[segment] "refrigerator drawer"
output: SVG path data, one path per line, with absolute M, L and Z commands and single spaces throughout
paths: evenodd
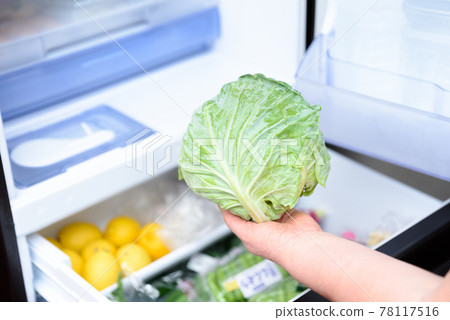
M 170 253 L 156 260 L 132 275 L 137 278 L 145 278 L 154 276 L 194 254 L 210 244 L 227 235 L 231 232 L 223 222 L 220 212 L 215 205 L 197 196 L 189 190 L 184 182 L 178 181 L 176 169 L 155 178 L 144 184 L 128 190 L 32 234 L 27 237 L 33 270 L 33 279 L 35 290 L 45 299 L 49 301 L 102 301 L 107 300 L 107 295 L 117 287 L 115 283 L 101 292 L 97 290 L 72 269 L 69 257 L 45 237 L 57 238 L 60 229 L 71 222 L 81 221 L 93 223 L 103 231 L 108 221 L 112 218 L 119 215 L 127 215 L 137 220 L 142 226 L 148 223 L 156 221 L 164 226 L 165 238 L 173 236 L 166 244 L 171 249 Z M 185 207 L 192 208 L 194 212 L 186 211 Z M 126 277 L 124 283 L 129 281 Z
M 92 286 L 72 269 L 69 257 L 39 234 L 34 234 L 28 237 L 28 240 L 33 267 L 33 283 L 36 291 L 48 301 L 69 301 L 78 302 L 109 301 L 107 297 L 117 286 L 116 284 L 110 286 L 100 292 Z M 229 234 L 230 230 L 224 225 L 217 227 L 208 234 L 175 250 L 134 273 L 134 277 L 138 279 L 147 279 L 158 275 L 173 266 L 187 259 L 192 255 L 202 250 L 213 243 Z M 126 286 L 129 281 L 126 277 L 123 281 Z
M 100 292 L 92 287 L 82 278 L 70 268 L 70 258 L 43 237 L 55 237 L 62 226 L 75 221 L 86 221 L 94 223 L 102 229 L 112 217 L 125 212 L 143 224 L 158 218 L 152 210 L 162 210 L 164 214 L 160 221 L 169 225 L 176 225 L 173 219 L 179 219 L 178 224 L 182 225 L 182 229 L 189 229 L 195 235 L 190 239 L 174 240 L 172 252 L 134 273 L 132 278 L 144 281 L 153 278 L 217 241 L 230 233 L 215 205 L 194 195 L 183 182 L 177 181 L 177 171 L 170 171 L 164 175 L 107 200 L 48 227 L 28 237 L 31 258 L 33 265 L 35 289 L 47 300 L 92 301 L 104 301 L 107 295 L 116 288 L 116 283 Z M 431 213 L 440 205 L 440 201 L 363 166 L 337 153 L 330 150 L 332 167 L 326 188 L 318 187 L 312 196 L 300 199 L 297 207 L 305 210 L 314 209 L 325 213 L 322 223 L 323 230 L 340 235 L 344 232 L 350 230 L 356 235 L 356 241 L 366 243 L 371 231 L 387 228 L 391 236 Z M 194 203 L 187 201 L 191 196 L 201 203 L 202 212 L 196 219 Z M 183 221 L 183 212 L 190 214 L 189 220 Z M 131 280 L 124 278 L 124 285 Z M 169 195 L 169 190 L 177 190 Z
M 80 276 L 72 269 L 69 257 L 39 234 L 33 234 L 28 237 L 28 241 L 33 268 L 33 283 L 36 291 L 48 301 L 107 301 L 107 298 L 98 291 L 94 289 Z

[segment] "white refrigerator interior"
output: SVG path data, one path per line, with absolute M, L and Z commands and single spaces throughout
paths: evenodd
M 243 6 L 237 1 L 223 1 L 218 4 L 221 22 L 221 36 L 212 48 L 147 72 L 140 70 L 134 76 L 70 98 L 36 111 L 4 121 L 4 132 L 6 139 L 10 140 L 58 122 L 100 105 L 108 105 L 133 119 L 137 119 L 145 126 L 161 133 L 141 140 L 137 147 L 117 148 L 70 167 L 62 173 L 25 188 L 17 188 L 12 181 L 11 170 L 7 170 L 11 202 L 28 297 L 34 301 L 34 288 L 54 287 L 71 281 L 44 281 L 39 275 L 40 256 L 26 240 L 37 238 L 30 235 L 37 231 L 146 181 L 175 167 L 182 134 L 190 120 L 190 114 L 205 101 L 217 94 L 223 84 L 235 80 L 242 74 L 262 72 L 289 82 L 293 80 L 293 73 L 303 48 L 304 30 L 302 25 L 305 1 L 287 1 L 283 7 L 265 0 L 263 4 L 254 0 Z M 217 5 L 216 1 L 191 1 L 184 5 L 182 1 L 141 1 L 126 7 L 115 6 L 104 14 L 101 8 L 84 8 L 87 14 L 80 9 L 51 8 L 63 26 L 43 25 L 41 34 L 35 34 L 23 38 L 19 45 L 24 46 L 30 54 L 19 56 L 12 54 L 15 43 L 5 42 L 1 47 L 8 57 L 1 66 L 5 74 L 20 66 L 55 59 L 86 47 L 111 42 L 123 35 L 132 34 L 146 27 L 156 25 L 171 15 L 176 16 Z M 33 55 L 35 42 L 45 43 L 44 51 L 38 46 L 40 53 Z M 148 156 L 153 156 L 155 164 L 164 164 L 153 168 L 147 167 Z M 65 299 L 66 294 L 44 297 L 50 299 Z M 53 250 L 39 250 L 46 258 Z M 86 281 L 78 279 L 81 287 L 88 288 Z M 60 253 L 59 257 L 67 264 L 67 256 Z M 9 159 L 2 157 L 8 169 Z M 37 261 L 32 272 L 32 259 Z M 262 37 L 270 31 L 271 37 Z M 82 26 L 83 32 L 75 29 Z M 88 40 L 80 41 L 84 35 Z M 267 24 L 269 15 L 272 22 Z
M 94 81 L 90 90 L 61 97 L 43 107 L 18 114 L 3 112 L 1 149 L 28 299 L 35 300 L 35 291 L 48 301 L 108 301 L 107 296 L 116 288 L 115 284 L 99 292 L 71 269 L 69 257 L 43 237 L 55 237 L 62 226 L 73 221 L 89 221 L 103 227 L 114 215 L 129 214 L 143 224 L 158 217 L 151 208 L 167 206 L 166 224 L 184 223 L 183 204 L 197 203 L 204 214 L 191 221 L 182 245 L 174 242 L 172 252 L 136 272 L 136 278 L 146 281 L 230 233 L 215 206 L 195 196 L 184 183 L 177 181 L 176 164 L 183 135 L 193 111 L 219 92 L 222 85 L 248 73 L 261 73 L 291 84 L 300 91 L 310 103 L 323 105 L 321 127 L 327 141 L 388 160 L 415 169 L 422 167 L 423 171 L 441 177 L 450 177 L 440 161 L 450 158 L 448 149 L 442 151 L 440 139 L 427 146 L 427 140 L 421 141 L 430 153 L 418 154 L 415 148 L 399 148 L 395 154 L 392 145 L 386 145 L 388 133 L 405 140 L 416 124 L 397 125 L 403 114 L 421 124 L 438 126 L 417 133 L 426 139 L 449 133 L 448 110 L 439 109 L 450 96 L 444 75 L 434 78 L 422 70 L 412 70 L 393 78 L 398 87 L 409 85 L 419 88 L 423 81 L 440 84 L 442 100 L 410 106 L 411 99 L 404 100 L 405 94 L 367 91 L 366 84 L 342 76 L 348 63 L 355 75 L 370 81 L 371 72 L 383 73 L 395 66 L 403 69 L 397 58 L 371 65 L 370 57 L 354 51 L 350 56 L 343 46 L 351 47 L 351 41 L 361 35 L 356 32 L 371 31 L 372 21 L 387 10 L 391 20 L 408 8 L 408 1 L 391 12 L 383 1 L 367 15 L 368 20 L 361 19 L 365 28 L 359 29 L 357 25 L 341 40 L 335 36 L 348 30 L 336 16 L 336 10 L 348 9 L 346 18 L 354 20 L 371 5 L 365 2 L 352 9 L 346 0 L 339 7 L 331 0 L 324 10 L 322 5 L 316 21 L 324 21 L 322 30 L 304 57 L 306 1 L 287 0 L 282 2 L 225 0 L 221 1 L 130 1 L 131 5 L 109 0 L 114 11 L 94 6 L 67 11 L 53 7 L 52 18 L 65 23 L 56 26 L 49 20 L 40 34 L 26 36 L 16 43 L 2 40 L 0 47 L 8 58 L 0 66 L 0 77 L 34 64 L 51 63 L 90 48 L 120 48 L 119 52 L 106 56 L 112 61 L 122 54 L 134 73 L 97 87 Z M 324 229 L 338 235 L 347 230 L 354 230 L 359 240 L 365 241 L 369 233 L 389 219 L 393 235 L 425 217 L 439 207 L 441 201 L 361 165 L 331 150 L 331 171 L 326 188 L 318 187 L 312 196 L 299 200 L 298 207 L 302 209 L 319 209 L 325 211 Z M 139 45 L 131 52 L 116 39 L 133 39 L 134 35 L 189 15 L 208 12 L 205 22 L 215 18 L 216 8 L 220 18 L 220 31 L 208 46 L 146 69 L 129 52 L 139 54 Z M 46 178 L 39 179 L 42 170 L 30 184 L 24 171 L 14 171 L 19 165 L 31 167 L 50 165 L 114 140 L 126 127 L 119 126 L 110 130 L 95 126 L 95 108 L 106 105 L 110 123 L 120 122 L 115 110 L 133 126 L 140 123 L 143 129 L 131 140 L 73 164 Z M 60 142 L 46 138 L 26 144 L 21 139 L 31 132 L 45 133 L 45 128 L 65 131 L 81 113 L 87 116 L 80 123 L 84 137 Z M 367 136 L 342 131 L 334 122 L 343 118 L 351 119 L 353 114 L 362 121 L 357 130 L 368 130 L 369 137 L 386 127 L 387 133 L 380 132 L 381 141 L 364 140 Z M 13 46 L 26 46 L 28 55 L 16 56 L 11 54 Z M 383 42 L 387 46 L 396 41 L 394 33 L 390 39 L 367 39 L 368 44 Z M 33 158 L 42 148 L 48 148 L 55 157 Z M 89 62 L 88 68 L 103 63 L 102 56 Z M 424 36 L 404 45 L 414 46 L 415 41 L 426 41 Z M 366 141 L 373 142 L 373 152 L 368 152 Z M 432 105 L 434 110 L 420 110 L 423 105 Z M 63 152 L 53 152 L 66 146 L 72 146 Z M 412 84 L 408 81 L 414 77 L 422 79 Z M 23 147 L 9 150 L 14 143 Z M 73 42 L 62 36 L 72 34 Z M 428 163 L 434 160 L 435 170 Z M 409 34 L 414 31 L 401 29 Z M 369 61 L 357 61 L 366 57 Z M 441 151 L 435 160 L 437 149 Z

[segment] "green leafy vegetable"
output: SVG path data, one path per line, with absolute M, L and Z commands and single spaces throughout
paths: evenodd
M 118 276 L 117 287 L 110 295 L 110 299 L 113 301 L 120 302 L 125 302 L 126 300 L 124 297 L 123 280 L 123 276 L 124 276 L 122 271 L 120 271 Z
M 215 98 L 208 101 L 194 113 L 193 118 L 183 138 L 181 153 L 178 161 L 180 179 L 184 179 L 194 192 L 216 203 L 221 207 L 244 219 L 259 222 L 279 219 L 284 212 L 293 208 L 300 196 L 311 194 L 318 183 L 325 185 L 330 167 L 329 162 L 330 158 L 325 146 L 322 134 L 318 127 L 320 106 L 311 106 L 298 91 L 294 90 L 286 83 L 267 78 L 261 74 L 241 76 L 237 81 L 226 84 Z

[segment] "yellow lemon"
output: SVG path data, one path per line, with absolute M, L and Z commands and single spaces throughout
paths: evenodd
M 160 224 L 151 222 L 151 223 L 146 224 L 140 231 L 138 235 L 138 237 L 145 233 L 145 235 L 149 237 L 149 236 L 154 235 L 163 227 Z
M 117 251 L 117 258 L 119 258 L 120 267 L 127 272 L 133 272 L 138 270 L 147 265 L 152 261 L 149 255 L 146 250 L 137 244 L 128 243 L 120 247 Z
M 90 256 L 96 252 L 102 251 L 110 253 L 114 255 L 115 255 L 116 251 L 116 247 L 109 241 L 104 239 L 98 239 L 90 242 L 85 246 L 84 247 L 81 252 L 83 259 L 87 260 Z
M 140 227 L 139 223 L 134 219 L 130 217 L 124 216 L 118 216 L 109 221 L 106 227 L 105 232 L 105 238 L 110 241 L 117 246 L 121 246 L 127 243 L 134 241 L 139 233 Z
M 71 249 L 77 252 L 81 252 L 82 248 L 87 244 L 92 241 L 96 239 L 100 239 L 102 236 L 100 229 L 96 226 L 90 223 L 84 222 L 76 222 L 65 226 L 61 230 L 59 234 L 59 238 L 60 242 L 63 247 Z
M 110 253 L 102 251 L 100 251 L 93 254 L 85 261 L 82 275 L 86 281 L 93 285 L 97 290 L 103 290 L 117 281 L 119 276 L 120 268 L 118 263 L 115 263 L 116 259 L 114 255 Z
M 46 237 L 46 239 L 59 249 L 62 250 L 63 247 L 61 245 L 55 238 L 50 237 Z
M 145 249 L 153 260 L 155 260 L 165 255 L 171 251 L 166 247 L 164 243 L 158 235 L 157 232 L 161 227 L 159 224 L 155 224 L 149 223 L 141 229 L 139 236 L 143 235 L 139 239 L 137 243 Z
M 81 275 L 83 267 L 83 261 L 81 257 L 78 253 L 71 249 L 65 248 L 63 248 L 62 251 L 67 255 L 68 255 L 71 261 L 71 265 L 73 270 L 79 274 Z

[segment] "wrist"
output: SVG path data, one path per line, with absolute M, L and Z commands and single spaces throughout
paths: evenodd
M 302 268 L 306 268 L 309 262 L 314 260 L 318 250 L 321 250 L 322 242 L 326 239 L 334 236 L 321 230 L 300 230 L 293 236 L 275 251 L 273 260 L 291 274 L 296 271 Z

